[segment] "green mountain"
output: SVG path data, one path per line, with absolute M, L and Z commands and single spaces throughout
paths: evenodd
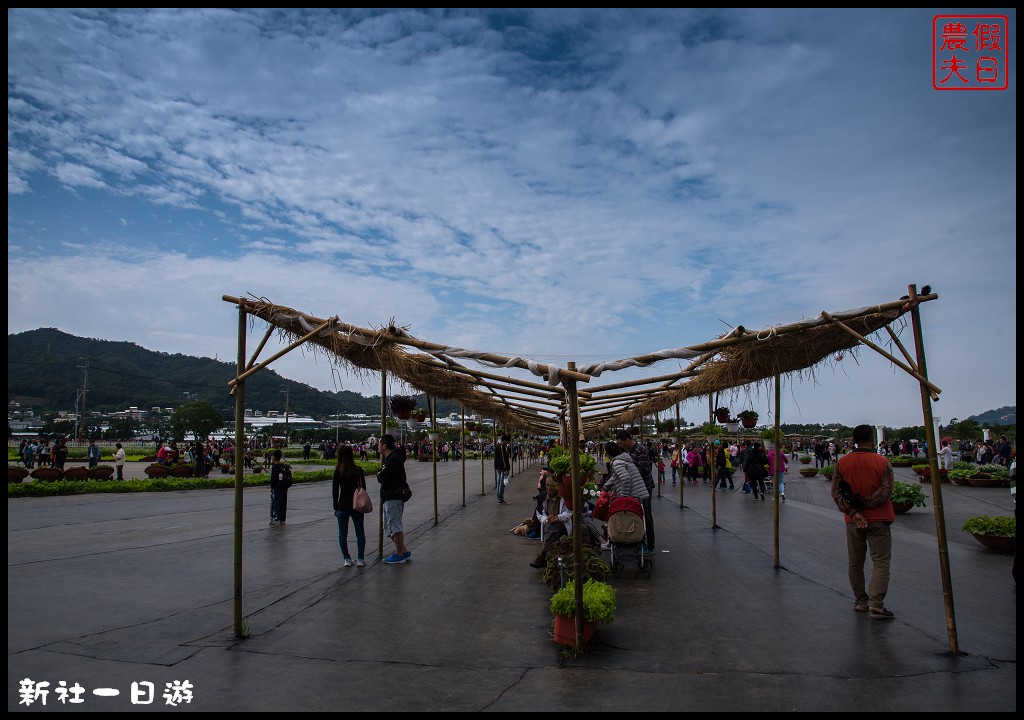
M 76 398 L 85 382 L 87 389 L 87 410 L 110 413 L 134 406 L 147 412 L 155 406 L 176 408 L 188 400 L 206 400 L 223 413 L 226 421 L 234 417 L 234 399 L 229 395 L 227 382 L 235 376 L 235 364 L 211 359 L 152 351 L 132 343 L 80 338 L 50 327 L 8 335 L 8 399 L 30 408 L 39 416 L 75 409 Z M 283 410 L 282 385 L 289 388 L 289 410 L 296 414 L 322 419 L 339 411 L 375 415 L 380 411 L 380 396 L 367 397 L 351 391 L 327 392 L 282 377 L 272 370 L 263 370 L 246 380 L 246 407 L 263 410 Z M 981 425 L 1016 425 L 1014 405 L 969 416 Z M 438 400 L 438 416 L 460 411 L 458 402 Z M 426 396 L 419 396 L 419 407 L 427 407 Z
M 190 400 L 207 400 L 228 419 L 234 417 L 234 398 L 228 394 L 228 381 L 235 376 L 235 364 L 205 358 L 151 351 L 133 343 L 80 338 L 49 327 L 8 336 L 8 399 L 30 408 L 39 416 L 58 411 L 74 411 L 77 395 L 85 384 L 87 388 L 87 412 L 112 412 L 125 410 L 132 406 L 148 412 L 152 407 L 175 408 Z M 282 377 L 271 369 L 264 369 L 246 380 L 246 406 L 264 411 L 284 409 L 283 385 L 289 389 L 289 408 L 292 413 L 320 418 L 338 413 L 339 409 L 347 413 L 380 414 L 380 397 L 367 397 L 351 391 L 327 392 Z M 438 401 L 438 414 L 459 411 L 457 403 Z M 419 407 L 427 407 L 425 396 L 420 396 Z

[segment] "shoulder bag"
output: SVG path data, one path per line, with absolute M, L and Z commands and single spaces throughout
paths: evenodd
M 362 513 L 370 513 L 373 509 L 372 501 L 365 487 L 357 486 L 354 492 L 352 506 L 354 511 Z

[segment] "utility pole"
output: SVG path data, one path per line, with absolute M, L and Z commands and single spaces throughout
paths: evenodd
M 281 392 L 285 394 L 286 401 L 285 412 L 285 448 L 287 448 L 289 444 L 289 397 L 290 389 L 286 386 Z
M 82 422 L 79 430 L 84 427 L 86 435 L 88 436 L 88 423 L 86 413 L 86 404 L 87 386 L 89 363 L 89 358 L 80 357 L 77 359 L 85 361 L 85 366 L 80 366 L 84 371 L 84 375 L 81 399 L 81 412 Z M 78 431 L 76 431 L 76 440 L 80 440 L 80 435 Z

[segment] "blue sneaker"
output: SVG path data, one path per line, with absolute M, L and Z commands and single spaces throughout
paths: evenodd
M 390 555 L 384 559 L 384 564 L 401 564 L 406 563 L 407 559 L 405 555 L 401 555 L 395 552 Z
M 403 555 L 403 556 L 406 561 L 411 560 L 412 555 L 411 551 L 406 551 Z

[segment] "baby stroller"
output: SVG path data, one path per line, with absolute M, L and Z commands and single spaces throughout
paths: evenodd
M 653 561 L 643 553 L 643 541 L 646 533 L 643 506 L 637 498 L 621 496 L 613 499 L 610 504 L 607 528 L 610 547 L 612 572 L 618 577 L 626 565 L 635 565 L 637 575 L 644 574 L 650 579 Z

